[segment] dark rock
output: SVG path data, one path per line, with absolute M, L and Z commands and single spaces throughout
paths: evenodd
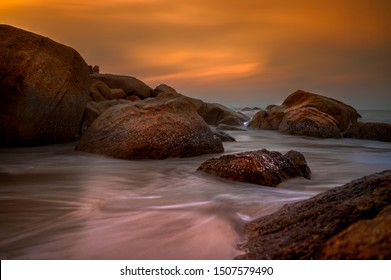
M 169 86 L 165 84 L 161 84 L 154 89 L 156 93 L 167 92 L 178 93 L 175 89 L 170 86 Z
M 236 141 L 234 137 L 233 137 L 227 133 L 226 132 L 215 129 L 213 129 L 211 128 L 214 135 L 219 138 L 222 140 L 220 141 L 227 142 L 234 142 Z
M 134 103 L 119 105 L 111 107 L 102 113 L 92 124 L 84 134 L 77 145 L 76 150 L 105 155 L 117 158 L 126 159 L 162 159 L 170 157 L 187 157 L 212 153 L 220 153 L 224 151 L 221 140 L 215 137 L 209 127 L 197 113 L 193 105 L 184 98 L 176 97 L 163 100 L 156 98 L 150 98 Z
M 221 124 L 226 125 L 233 126 L 237 126 L 239 127 L 243 125 L 243 122 L 237 117 L 231 116 L 227 116 L 225 117 L 216 124 L 219 125 Z
M 307 200 L 286 205 L 279 211 L 249 223 L 245 228 L 246 240 L 241 246 L 245 253 L 238 259 L 320 259 L 345 258 L 350 259 L 369 258 L 390 258 L 391 247 L 390 232 L 391 176 L 391 169 L 380 173 L 374 174 L 351 182 L 341 187 L 337 187 L 317 195 Z
M 120 75 L 108 74 L 92 74 L 91 77 L 92 80 L 99 80 L 107 84 L 109 88 L 114 89 L 123 89 L 127 96 L 136 95 L 142 99 L 149 97 L 153 94 L 153 89 L 151 88 L 143 82 L 133 77 Z
M 223 124 L 219 124 L 217 127 L 218 130 L 224 130 L 241 131 L 247 131 L 247 129 L 245 127 L 229 125 Z
M 90 89 L 90 95 L 93 100 L 97 102 L 105 100 L 109 100 L 122 98 L 126 96 L 126 93 L 121 89 L 111 89 L 103 82 L 99 80 L 94 80 L 91 82 Z
M 381 123 L 368 123 L 358 122 L 354 124 L 353 124 L 343 136 L 347 138 L 353 138 L 373 140 L 377 140 L 382 141 L 391 142 L 391 124 Z
M 331 98 L 299 90 L 293 93 L 286 98 L 282 105 L 278 106 L 268 106 L 266 111 L 261 111 L 256 114 L 249 123 L 248 126 L 254 128 L 279 130 L 280 132 L 292 134 L 326 138 L 326 137 L 341 138 L 341 133 L 345 132 L 351 125 L 355 123 L 360 116 L 354 108 L 341 102 Z
M 305 107 L 290 111 L 285 114 L 279 126 L 278 130 L 283 133 L 294 135 L 298 135 L 315 137 L 328 138 L 341 138 L 341 134 L 335 119 L 329 115 L 322 112 L 315 108 L 309 107 Z
M 302 176 L 308 179 L 311 177 L 311 172 L 305 160 L 304 156 L 300 153 L 295 151 L 291 151 L 284 155 L 278 152 L 264 150 L 239 153 L 238 154 L 224 155 L 219 158 L 213 158 L 206 161 L 196 170 L 199 170 L 231 180 L 251 183 L 268 186 L 276 186 L 286 179 L 298 176 Z
M 0 25 L 0 109 L 2 115 L 0 119 L 0 145 L 35 145 L 75 141 L 79 136 L 80 124 L 86 104 L 89 99 L 89 93 L 90 75 L 88 66 L 82 58 L 74 49 L 55 42 L 48 38 L 6 25 Z

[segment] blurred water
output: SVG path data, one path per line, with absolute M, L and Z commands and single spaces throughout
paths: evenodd
M 216 155 L 208 155 L 183 159 L 170 159 L 158 161 L 127 161 L 73 151 L 75 143 L 29 148 L 0 148 L 0 259 L 230 259 L 239 254 L 235 246 L 240 241 L 242 225 L 254 218 L 274 212 L 284 204 L 308 198 L 320 192 L 372 173 L 391 168 L 391 143 L 351 139 L 318 139 L 283 135 L 273 131 L 250 130 L 229 132 L 238 142 L 225 143 L 225 154 L 264 148 L 284 152 L 292 149 L 304 153 L 313 174 L 313 179 L 296 178 L 285 182 L 275 188 L 232 182 L 195 171 L 204 160 Z

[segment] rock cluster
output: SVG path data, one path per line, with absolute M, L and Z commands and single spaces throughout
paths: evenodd
M 269 106 L 267 110 L 258 112 L 247 125 L 253 128 L 278 130 L 283 133 L 316 137 L 329 138 L 340 138 L 343 133 L 348 130 L 351 125 L 355 123 L 360 116 L 354 108 L 334 99 L 316 94 L 298 90 L 287 97 L 281 106 Z
M 275 187 L 283 181 L 289 178 L 300 176 L 310 179 L 311 177 L 311 171 L 307 164 L 303 155 L 296 151 L 289 151 L 284 155 L 275 151 L 270 151 L 263 149 L 263 150 L 239 153 L 238 154 L 224 155 L 219 158 L 215 158 L 209 159 L 202 163 L 198 169 L 198 170 L 234 181 L 247 182 L 262 185 Z
M 374 174 L 351 182 L 343 186 L 332 189 L 306 200 L 287 205 L 277 212 L 249 223 L 245 228 L 246 240 L 241 246 L 245 253 L 238 259 L 391 259 L 391 169 L 380 173 Z

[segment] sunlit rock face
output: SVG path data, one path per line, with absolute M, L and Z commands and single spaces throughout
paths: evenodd
M 224 151 L 221 140 L 214 136 L 210 128 L 197 113 L 194 106 L 184 97 L 174 97 L 146 99 L 135 103 L 122 104 L 111 107 L 102 113 L 85 132 L 76 147 L 77 150 L 110 156 L 115 158 L 128 159 L 162 159 L 172 157 L 187 157 L 212 153 L 220 153 Z
M 229 155 L 224 155 L 219 158 L 213 158 L 202 163 L 198 170 L 231 180 L 252 183 L 262 185 L 275 187 L 283 181 L 289 178 L 300 176 L 310 179 L 311 177 L 311 171 L 306 162 L 305 158 L 301 153 L 294 151 L 290 151 L 284 155 L 275 151 L 270 151 L 263 149 L 263 150 L 247 152 Z
M 0 119 L 0 145 L 34 145 L 72 141 L 77 139 L 84 110 L 89 98 L 90 75 L 88 66 L 82 58 L 74 49 L 55 42 L 48 38 L 6 25 L 0 25 L 0 110 L 2 115 Z
M 251 222 L 245 227 L 246 241 L 240 246 L 245 253 L 237 258 L 242 259 L 391 259 L 391 253 L 391 203 L 391 169 L 380 173 L 376 173 L 350 182 L 342 186 L 331 189 L 306 200 L 286 205 L 279 211 Z
M 346 131 L 351 125 L 357 122 L 359 115 L 354 108 L 339 101 L 328 97 L 300 90 L 298 90 L 287 97 L 281 106 L 270 106 L 267 110 L 258 112 L 247 125 L 253 128 L 278 130 L 283 133 L 325 138 L 340 138 L 342 133 Z

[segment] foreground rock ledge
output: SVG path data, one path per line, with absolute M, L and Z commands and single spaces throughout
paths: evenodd
M 213 158 L 206 161 L 196 170 L 198 170 L 232 180 L 236 181 L 247 182 L 262 185 L 275 187 L 283 181 L 289 178 L 300 176 L 310 179 L 311 175 L 311 172 L 303 155 L 296 151 L 289 151 L 284 155 L 275 151 L 264 150 L 246 152 L 229 155 L 224 155 L 219 158 Z
M 246 253 L 236 259 L 391 259 L 391 169 L 383 172 L 374 174 L 351 182 L 343 186 L 332 189 L 307 200 L 287 205 L 275 213 L 252 222 L 245 227 L 246 241 L 241 247 Z

